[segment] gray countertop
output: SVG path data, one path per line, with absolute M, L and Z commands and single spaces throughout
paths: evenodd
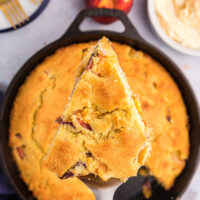
M 32 22 L 18 30 L 0 34 L 0 89 L 5 90 L 15 74 L 28 58 L 41 48 L 60 37 L 69 26 L 79 11 L 84 8 L 83 0 L 50 0 L 49 4 L 42 14 Z M 135 0 L 133 7 L 128 15 L 132 22 L 136 27 L 139 33 L 149 42 L 156 46 L 167 54 L 179 67 L 188 79 L 194 90 L 199 103 L 200 101 L 200 57 L 189 56 L 178 52 L 165 44 L 156 34 L 152 28 L 149 21 L 147 12 L 146 3 L 147 0 Z M 182 200 L 200 200 L 200 167 L 199 167 L 189 187 L 182 197 Z M 82 30 L 101 29 L 107 29 L 115 31 L 120 31 L 124 28 L 120 22 L 116 22 L 108 26 L 98 24 L 90 19 L 86 19 L 83 23 L 81 27 Z

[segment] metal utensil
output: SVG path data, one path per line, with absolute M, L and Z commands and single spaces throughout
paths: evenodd
M 14 29 L 16 29 L 18 25 L 19 26 L 20 26 L 26 22 L 24 21 L 28 21 L 29 19 L 21 5 L 18 0 L 0 0 L 0 9 L 8 20 Z
M 41 0 L 30 0 L 36 5 L 37 5 L 41 3 L 43 1 Z

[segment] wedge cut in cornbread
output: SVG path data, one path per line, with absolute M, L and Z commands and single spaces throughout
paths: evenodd
M 107 38 L 103 37 L 96 45 L 89 48 L 83 58 L 76 77 L 75 85 L 68 104 L 64 113 L 57 121 L 60 125 L 54 140 L 49 149 L 47 154 L 43 160 L 43 165 L 47 167 L 58 175 L 62 179 L 77 176 L 84 176 L 89 174 L 93 174 L 105 181 L 111 178 L 118 178 L 124 181 L 129 177 L 137 175 L 138 170 L 144 163 L 149 154 L 151 148 L 148 130 L 140 116 L 138 110 L 139 103 L 134 101 L 132 97 L 132 93 L 125 76 L 120 66 L 116 55 L 111 45 L 111 43 Z

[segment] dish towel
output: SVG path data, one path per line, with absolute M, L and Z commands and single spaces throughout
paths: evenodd
M 0 200 L 19 200 L 19 198 L 16 193 L 13 187 L 10 183 L 8 179 L 3 170 L 1 156 L 0 158 Z M 3 96 L 3 92 L 1 90 L 0 93 L 0 107 L 1 105 L 1 104 Z

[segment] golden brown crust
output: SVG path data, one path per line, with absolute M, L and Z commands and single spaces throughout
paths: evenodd
M 133 128 L 128 129 L 130 130 L 125 129 L 114 138 L 109 139 L 96 145 L 90 144 L 85 144 L 87 148 L 91 151 L 95 158 L 103 163 L 105 163 L 116 179 L 117 178 L 123 179 L 125 180 L 132 175 L 136 175 L 141 164 L 138 161 L 138 155 L 141 149 L 145 146 L 146 136 L 142 136 L 141 134 L 141 130 L 138 126 Z M 148 151 L 147 154 L 149 153 Z
M 48 162 L 46 159 L 42 162 L 45 162 L 45 166 L 49 168 L 50 170 L 55 171 L 57 172 L 58 176 L 62 177 L 61 176 L 68 170 L 65 169 L 67 169 L 74 165 L 79 159 L 79 157 L 82 152 L 81 146 L 82 144 L 82 140 L 74 139 L 70 139 L 70 134 L 67 129 L 66 131 L 65 128 L 66 127 L 61 126 L 58 131 L 59 133 L 59 137 L 55 137 L 57 138 L 53 141 L 52 147 L 53 145 L 53 151 L 50 151 L 48 155 Z M 61 163 L 62 163 L 62 165 L 58 165 Z
M 39 65 L 26 80 L 26 83 L 20 88 L 11 113 L 10 128 L 10 139 L 9 143 L 13 150 L 13 155 L 16 162 L 21 173 L 22 178 L 37 199 L 44 200 L 50 200 L 54 199 L 59 200 L 67 199 L 71 200 L 76 199 L 82 200 L 95 199 L 94 195 L 88 187 L 77 178 L 73 178 L 66 180 L 60 180 L 56 175 L 46 168 L 41 166 L 41 161 L 47 151 L 51 142 L 59 125 L 54 121 L 58 118 L 65 108 L 66 101 L 72 89 L 74 80 L 74 76 L 81 59 L 82 51 L 82 44 L 77 52 L 77 48 L 71 47 L 67 49 L 62 49 L 57 51 L 55 56 L 53 55 L 51 59 L 47 58 L 44 62 L 45 64 Z M 16 148 L 22 146 L 26 146 L 23 148 L 24 152 L 24 159 L 20 158 Z M 70 58 L 62 58 L 62 53 L 71 54 Z M 75 61 L 72 62 L 71 58 L 76 57 Z M 66 74 L 70 74 L 70 76 L 66 78 Z M 20 134 L 20 136 L 16 136 L 16 132 Z M 60 55 L 58 59 L 56 57 Z
M 110 178 L 119 178 L 124 180 L 137 174 L 138 168 L 142 165 L 138 161 L 138 156 L 141 150 L 148 144 L 149 136 L 144 124 L 136 108 L 133 100 L 131 96 L 131 91 L 127 81 L 118 63 L 117 57 L 112 48 L 110 42 L 107 38 L 103 37 L 97 44 L 92 52 L 88 52 L 91 56 L 87 56 L 88 63 L 82 73 L 83 74 L 79 74 L 78 80 L 75 84 L 74 90 L 70 98 L 70 100 L 62 117 L 66 124 L 61 124 L 56 137 L 45 159 L 44 165 L 61 176 L 73 166 L 73 172 L 78 170 L 75 174 L 83 175 L 78 167 L 75 171 L 74 166 L 79 162 L 84 163 L 86 168 L 91 173 L 98 176 L 106 181 Z M 87 151 L 91 152 L 94 158 L 103 164 L 106 168 L 104 175 L 96 165 L 92 169 L 91 162 L 87 164 Z M 67 144 L 66 148 L 58 146 L 65 143 Z M 101 121 L 97 128 L 95 121 Z M 85 176 L 85 168 L 82 169 Z M 106 122 L 108 126 L 105 131 Z M 62 140 L 65 142 L 60 142 Z M 79 147 L 77 151 L 77 146 Z
M 115 48 L 119 61 L 128 79 L 130 85 L 134 94 L 136 93 L 142 104 L 142 117 L 152 129 L 153 134 L 151 154 L 147 160 L 146 165 L 157 179 L 168 189 L 173 185 L 175 179 L 181 172 L 189 155 L 189 146 L 188 123 L 188 118 L 183 100 L 180 92 L 174 81 L 161 65 L 154 60 L 149 56 L 140 51 L 136 51 L 125 45 L 120 46 L 120 48 Z M 165 168 L 159 168 L 159 171 L 157 170 L 160 163 L 165 163 L 172 169 L 168 176 L 165 175 Z M 176 157 L 183 166 L 178 167 L 174 161 L 169 159 L 166 161 L 165 157 L 171 157 L 172 155 Z
M 55 199 L 59 200 L 66 199 L 73 199 L 72 193 L 66 191 L 73 189 L 73 196 L 85 196 L 89 195 L 88 199 L 94 199 L 92 193 L 76 178 L 64 180 L 59 180 L 56 175 L 43 167 L 41 167 L 40 162 L 47 150 L 55 135 L 58 125 L 54 122 L 61 114 L 65 108 L 67 97 L 69 97 L 73 87 L 75 75 L 83 54 L 82 50 L 86 49 L 95 42 L 76 44 L 60 49 L 53 55 L 49 57 L 33 71 L 27 79 L 24 85 L 20 88 L 11 113 L 10 126 L 10 145 L 13 150 L 13 156 L 21 173 L 21 177 L 37 198 L 46 200 Z M 132 90 L 140 100 L 143 108 L 142 117 L 154 131 L 153 145 L 151 155 L 147 161 L 147 165 L 150 170 L 165 186 L 166 188 L 170 188 L 173 184 L 174 180 L 181 172 L 189 153 L 189 141 L 187 125 L 188 119 L 184 103 L 177 86 L 167 72 L 155 61 L 147 55 L 141 52 L 133 49 L 126 45 L 119 44 L 113 42 L 112 45 L 118 57 L 120 65 L 125 73 Z M 21 160 L 15 148 L 26 144 L 25 151 L 25 158 Z M 169 169 L 166 177 L 165 168 L 158 167 L 166 162 Z M 16 133 L 20 133 L 23 138 L 17 138 Z M 42 96 L 42 101 L 40 108 L 38 106 Z M 168 158 L 175 156 L 176 163 L 173 159 Z M 35 128 L 32 134 L 33 124 Z M 74 187 L 77 183 L 79 186 Z

